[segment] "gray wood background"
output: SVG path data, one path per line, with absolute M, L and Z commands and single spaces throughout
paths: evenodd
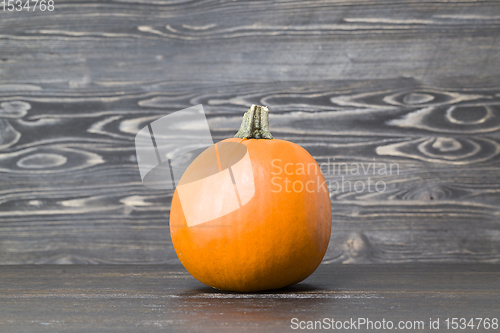
M 345 181 L 383 181 L 387 189 L 382 192 L 355 191 L 332 191 L 333 223 L 332 239 L 324 263 L 473 262 L 500 263 L 500 2 L 496 1 L 220 1 L 147 0 L 97 1 L 56 1 L 54 12 L 0 12 L 0 264 L 161 263 L 178 263 L 169 237 L 168 216 L 172 192 L 151 190 L 142 186 L 135 157 L 134 138 L 137 131 L 154 119 L 192 105 L 203 103 L 215 141 L 234 135 L 242 115 L 252 103 L 270 106 L 271 131 L 276 138 L 290 140 L 304 146 L 321 163 L 398 164 L 398 174 L 345 174 Z M 342 175 L 326 174 L 328 181 L 338 181 Z

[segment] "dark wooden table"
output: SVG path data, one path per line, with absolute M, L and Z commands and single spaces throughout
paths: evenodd
M 385 264 L 381 265 L 323 265 L 303 283 L 280 290 L 248 294 L 220 292 L 205 286 L 195 280 L 179 265 L 84 265 L 61 266 L 45 265 L 3 266 L 0 272 L 0 332 L 112 332 L 116 331 L 137 332 L 167 331 L 210 332 L 228 331 L 265 332 L 293 331 L 291 326 L 307 325 L 307 321 L 349 321 L 364 318 L 375 325 L 385 319 L 387 327 L 392 322 L 395 328 L 402 320 L 404 325 L 412 325 L 412 332 L 429 331 L 429 320 L 439 320 L 441 331 L 446 331 L 446 318 L 500 318 L 500 266 L 484 264 Z M 500 329 L 486 329 L 482 326 L 474 332 L 496 332 Z M 351 331 L 374 331 L 363 325 Z M 415 328 L 418 321 L 423 321 L 424 327 Z

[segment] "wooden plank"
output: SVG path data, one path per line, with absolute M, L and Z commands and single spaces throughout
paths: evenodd
M 178 263 L 168 233 L 169 204 L 173 193 L 149 190 L 141 185 L 135 154 L 134 137 L 138 130 L 154 119 L 192 105 L 203 103 L 215 141 L 231 136 L 237 131 L 241 116 L 251 103 L 268 105 L 271 111 L 270 122 L 274 137 L 302 144 L 324 167 L 346 163 L 349 171 L 326 173 L 332 192 L 333 222 L 332 241 L 324 262 L 364 263 L 377 262 L 500 262 L 499 184 L 500 77 L 498 32 L 500 27 L 500 3 L 492 1 L 405 1 L 320 1 L 234 2 L 88 1 L 57 1 L 55 12 L 0 12 L 0 264 L 47 263 Z M 369 182 L 385 184 L 384 191 L 358 191 L 344 182 Z M 381 174 L 379 166 L 397 165 L 397 172 Z M 352 172 L 356 164 L 372 172 Z M 347 187 L 335 192 L 336 182 Z
M 412 332 L 430 332 L 429 321 L 439 319 L 439 330 L 446 330 L 446 318 L 498 318 L 500 308 L 499 265 L 457 264 L 385 264 L 381 265 L 321 265 L 313 275 L 302 283 L 279 290 L 248 294 L 221 292 L 203 285 L 194 279 L 179 265 L 84 265 L 57 266 L 47 265 L 4 266 L 0 273 L 0 330 L 8 332 L 50 332 L 59 331 L 72 332 L 91 331 L 150 332 L 164 330 L 179 332 L 235 332 L 244 331 L 277 332 L 291 331 L 292 318 L 302 321 L 321 321 L 325 318 L 337 321 L 365 318 L 372 321 L 392 321 L 396 328 L 400 321 L 409 322 L 423 321 L 424 326 L 419 329 L 413 327 Z M 364 324 L 355 331 L 371 332 Z M 492 331 L 481 327 L 477 331 L 483 332 Z

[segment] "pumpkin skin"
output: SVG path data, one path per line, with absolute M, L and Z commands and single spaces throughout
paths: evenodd
M 170 214 L 170 232 L 174 248 L 181 262 L 190 274 L 202 283 L 220 290 L 243 292 L 252 292 L 280 288 L 300 282 L 314 272 L 321 262 L 326 252 L 330 238 L 331 228 L 331 207 L 328 189 L 320 169 L 313 157 L 303 148 L 288 141 L 273 139 L 247 139 L 231 138 L 221 142 L 234 142 L 244 144 L 249 154 L 255 187 L 255 193 L 249 201 L 238 209 L 220 217 L 198 225 L 188 226 L 177 188 L 174 194 Z M 179 184 L 187 177 L 200 171 L 204 164 L 203 152 L 184 173 Z M 205 210 L 212 209 L 210 203 L 214 198 L 209 196 L 203 199 L 209 201 L 201 205 Z M 213 187 L 214 194 L 220 189 Z M 300 192 L 299 182 L 304 186 Z M 301 164 L 306 167 L 299 170 Z M 277 184 L 281 185 L 281 192 Z M 293 188 L 295 182 L 299 183 Z

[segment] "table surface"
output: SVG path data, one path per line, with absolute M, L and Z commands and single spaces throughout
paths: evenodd
M 250 294 L 221 292 L 205 286 L 194 279 L 179 265 L 78 265 L 64 266 L 42 265 L 2 266 L 0 273 L 0 332 L 79 332 L 83 331 L 120 332 L 184 331 L 195 332 L 247 331 L 270 332 L 292 331 L 292 319 L 306 322 L 327 319 L 344 320 L 363 318 L 375 322 L 385 320 L 397 325 L 402 321 L 424 321 L 424 328 L 410 331 L 429 331 L 429 320 L 439 320 L 441 330 L 446 330 L 446 318 L 500 318 L 500 266 L 484 264 L 393 264 L 369 265 L 321 265 L 315 273 L 302 283 L 283 289 Z M 356 331 L 368 331 L 365 326 L 358 326 Z M 495 332 L 483 327 L 477 331 Z

